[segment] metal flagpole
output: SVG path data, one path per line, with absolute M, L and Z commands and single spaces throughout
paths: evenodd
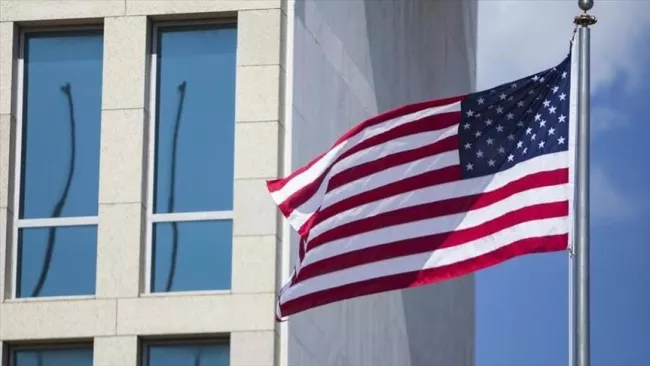
M 578 27 L 579 50 L 578 73 L 578 100 L 577 117 L 578 121 L 577 152 L 577 166 L 575 230 L 575 247 L 573 273 L 574 280 L 573 325 L 573 366 L 590 366 L 590 326 L 589 288 L 590 284 L 589 253 L 589 149 L 590 87 L 590 26 L 596 23 L 596 17 L 586 13 L 594 6 L 594 0 L 579 0 L 578 4 L 583 13 L 575 17 L 574 22 Z

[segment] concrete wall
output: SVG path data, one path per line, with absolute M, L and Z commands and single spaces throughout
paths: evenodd
M 432 0 L 362 1 L 332 1 L 300 0 L 296 3 L 294 20 L 292 133 L 291 163 L 294 169 L 306 163 L 329 147 L 338 136 L 353 125 L 370 116 L 404 104 L 467 93 L 474 89 L 476 37 L 476 0 L 436 1 Z M 474 361 L 474 278 L 470 276 L 431 286 L 374 295 L 324 306 L 294 316 L 289 320 L 288 359 L 290 365 L 362 366 L 399 365 L 472 365 Z M 291 256 L 295 257 L 296 239 L 293 235 Z
M 277 211 L 266 191 L 264 180 L 278 176 L 283 122 L 280 115 L 282 67 L 281 62 L 281 25 L 284 21 L 280 0 L 178 1 L 144 0 L 94 0 L 78 1 L 56 0 L 1 0 L 0 5 L 0 354 L 4 345 L 20 342 L 32 344 L 69 339 L 94 340 L 95 366 L 137 366 L 138 336 L 214 334 L 230 335 L 232 366 L 273 365 L 276 336 L 274 319 L 276 252 L 281 239 Z M 233 270 L 232 291 L 192 294 L 142 294 L 142 274 L 145 269 L 143 252 L 146 185 L 147 125 L 149 121 L 147 88 L 148 81 L 149 30 L 152 23 L 161 20 L 181 20 L 189 18 L 232 19 L 238 22 L 236 98 Z M 11 285 L 12 220 L 14 216 L 13 197 L 15 133 L 21 121 L 17 121 L 18 41 L 21 29 L 42 26 L 57 27 L 81 23 L 104 24 L 104 68 L 103 72 L 97 275 L 96 296 L 80 298 L 13 299 Z

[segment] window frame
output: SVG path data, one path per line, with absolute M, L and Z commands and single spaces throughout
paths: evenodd
M 186 29 L 194 27 L 199 28 L 212 26 L 239 29 L 237 21 L 229 18 L 224 19 L 172 21 L 159 21 L 151 24 L 150 39 L 150 45 L 148 55 L 148 100 L 147 104 L 148 112 L 146 138 L 147 152 L 146 169 L 147 179 L 146 183 L 145 254 L 144 282 L 141 294 L 147 296 L 167 296 L 210 293 L 208 294 L 231 293 L 231 289 L 215 290 L 199 290 L 159 292 L 152 291 L 153 247 L 153 228 L 156 223 L 184 222 L 217 221 L 234 220 L 233 209 L 225 210 L 171 213 L 155 213 L 153 208 L 156 167 L 155 163 L 156 153 L 156 138 L 158 95 L 158 68 L 159 36 L 161 29 L 173 28 Z M 234 165 L 234 148 L 232 165 Z
M 91 341 L 69 342 L 65 342 L 42 343 L 10 344 L 4 349 L 8 351 L 6 360 L 8 366 L 20 366 L 16 364 L 16 352 L 21 351 L 37 351 L 44 350 L 42 351 L 62 349 L 80 349 L 85 350 L 90 349 L 94 355 L 94 343 Z
M 17 297 L 18 271 L 19 267 L 18 248 L 19 233 L 21 229 L 30 228 L 93 226 L 98 227 L 99 221 L 99 213 L 94 216 L 83 216 L 50 218 L 20 219 L 20 203 L 22 191 L 23 147 L 23 138 L 25 95 L 26 90 L 24 85 L 25 77 L 25 42 L 27 34 L 38 33 L 56 33 L 93 31 L 100 32 L 104 38 L 104 24 L 92 24 L 90 25 L 83 25 L 52 27 L 31 27 L 19 29 L 18 44 L 18 54 L 16 66 L 16 87 L 15 91 L 16 119 L 16 130 L 14 148 L 13 203 L 11 233 L 11 288 L 7 300 L 20 301 L 35 301 L 41 299 L 52 299 L 63 298 L 67 299 L 94 298 L 96 295 L 67 295 L 28 297 Z
M 140 354 L 138 366 L 149 366 L 148 349 L 151 346 L 189 346 L 212 345 L 222 345 L 227 346 L 230 352 L 232 351 L 230 337 L 229 335 L 218 336 L 211 335 L 203 337 L 181 336 L 177 338 L 170 338 L 166 336 L 163 338 L 146 338 L 140 340 L 140 345 L 138 350 Z

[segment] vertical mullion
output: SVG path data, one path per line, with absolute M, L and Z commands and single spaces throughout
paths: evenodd
M 155 134 L 156 128 L 157 96 L 158 72 L 157 74 L 158 60 L 158 25 L 152 25 L 151 39 L 151 49 L 149 53 L 150 60 L 149 81 L 149 107 L 148 130 L 147 134 L 148 138 L 147 169 L 147 197 L 146 220 L 145 265 L 145 279 L 143 293 L 151 293 L 151 287 L 153 256 L 153 222 L 152 218 L 153 212 L 153 197 L 155 173 L 155 144 L 156 138 Z
M 16 298 L 17 294 L 18 260 L 18 222 L 20 215 L 20 197 L 22 193 L 21 177 L 22 173 L 22 150 L 23 146 L 22 135 L 23 131 L 24 90 L 25 86 L 24 82 L 25 52 L 25 32 L 20 30 L 19 39 L 19 50 L 17 66 L 16 116 L 15 124 L 16 130 L 14 146 L 15 146 L 14 157 L 14 177 L 12 217 L 11 234 L 12 263 L 11 266 L 11 289 L 10 298 Z

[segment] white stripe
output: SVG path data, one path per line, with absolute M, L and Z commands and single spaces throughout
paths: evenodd
M 280 204 L 303 187 L 311 183 L 315 180 L 325 171 L 327 167 L 341 155 L 360 142 L 364 140 L 380 134 L 398 126 L 402 125 L 427 117 L 438 114 L 457 112 L 461 111 L 461 101 L 450 104 L 426 109 L 416 112 L 398 117 L 364 129 L 360 132 L 337 145 L 330 150 L 314 164 L 307 169 L 290 180 L 285 186 L 271 194 L 276 203 Z
M 566 150 L 557 153 L 542 155 L 520 163 L 507 170 L 491 175 L 452 182 L 422 188 L 358 206 L 340 213 L 316 225 L 310 230 L 309 239 L 313 238 L 332 228 L 360 219 L 401 208 L 410 207 L 416 205 L 494 191 L 513 181 L 517 180 L 534 173 L 566 168 L 568 163 Z M 326 199 L 331 206 L 332 199 L 327 194 Z
M 380 277 L 388 276 L 439 267 L 478 257 L 523 239 L 553 235 L 566 234 L 569 228 L 568 218 L 553 218 L 549 219 L 532 221 L 513 226 L 487 237 L 458 246 L 422 253 L 375 262 L 330 273 L 306 280 L 288 288 L 281 296 L 279 303 L 283 304 L 291 300 L 316 292 L 362 281 L 374 279 L 381 281 Z
M 393 183 L 397 181 L 420 175 L 426 172 L 452 166 L 459 165 L 459 157 L 458 150 L 451 151 L 427 157 L 400 165 L 389 168 L 354 181 L 344 185 L 324 194 L 320 200 L 320 205 L 316 208 L 322 210 L 336 203 L 361 193 Z M 316 210 L 306 211 L 302 211 L 302 206 L 295 209 L 290 215 L 288 219 L 292 222 L 292 226 L 299 228 L 314 214 Z
M 322 260 L 358 250 L 365 249 L 393 242 L 472 228 L 488 222 L 508 213 L 517 210 L 533 205 L 565 201 L 568 199 L 566 185 L 555 185 L 528 190 L 511 196 L 486 207 L 466 212 L 432 218 L 386 227 L 325 243 L 307 252 L 301 266 L 304 267 Z
M 297 230 L 318 210 L 324 208 L 324 203 L 323 198 L 326 194 L 331 177 L 344 170 L 366 163 L 373 161 L 385 156 L 426 146 L 458 134 L 458 124 L 444 129 L 408 136 L 385 143 L 375 147 L 360 151 L 334 164 L 321 183 L 318 190 L 305 202 L 298 207 L 294 208 L 288 219 Z M 434 156 L 425 158 L 402 165 L 413 164 L 420 164 L 426 159 L 430 159 L 438 161 Z M 408 168 L 408 170 L 418 174 L 418 170 Z M 455 151 L 456 161 L 459 160 Z M 359 180 L 365 180 L 365 177 Z

